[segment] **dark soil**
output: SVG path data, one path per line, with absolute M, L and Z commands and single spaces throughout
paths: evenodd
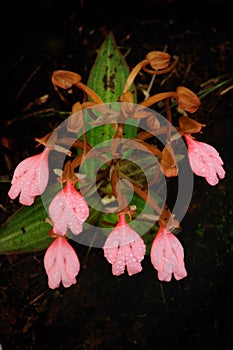
M 231 350 L 233 346 L 233 286 L 233 218 L 232 153 L 231 149 L 233 98 L 232 89 L 224 93 L 224 89 L 232 85 L 232 70 L 233 54 L 230 11 L 224 1 L 181 2 L 177 1 L 144 1 L 140 4 L 130 3 L 131 11 L 125 8 L 126 0 L 113 3 L 86 0 L 82 1 L 67 1 L 58 4 L 54 1 L 21 2 L 17 5 L 7 4 L 1 15 L 1 55 L 0 78 L 1 85 L 0 152 L 0 225 L 20 206 L 8 198 L 9 181 L 18 162 L 35 152 L 35 137 L 42 136 L 57 124 L 56 117 L 44 121 L 37 112 L 44 109 L 55 108 L 67 111 L 72 107 L 72 97 L 61 103 L 49 80 L 54 69 L 67 69 L 81 74 L 85 82 L 96 55 L 97 50 L 109 31 L 113 31 L 117 42 L 123 53 L 128 52 L 126 60 L 131 68 L 142 59 L 148 51 L 166 49 L 169 53 L 181 57 L 175 76 L 165 82 L 168 89 L 178 84 L 186 86 L 196 92 L 201 89 L 201 85 L 214 78 L 218 81 L 229 79 L 229 84 L 203 98 L 197 120 L 208 125 L 198 137 L 216 148 L 224 161 L 226 176 L 215 188 L 208 185 L 204 178 L 195 177 L 193 196 L 189 209 L 181 224 L 182 230 L 178 235 L 185 251 L 185 260 L 188 276 L 181 281 L 160 282 L 148 256 L 143 260 L 143 272 L 130 277 L 126 274 L 116 277 L 111 274 L 111 267 L 104 257 L 101 249 L 93 248 L 87 255 L 87 246 L 75 245 L 82 266 L 77 284 L 67 289 L 60 287 L 55 290 L 49 290 L 43 264 L 44 251 L 33 253 L 0 255 L 0 343 L 3 350 L 75 349 L 79 350 L 168 349 L 184 348 L 193 349 Z M 46 94 L 50 97 L 44 105 L 39 105 L 37 99 Z M 141 75 L 141 83 L 148 84 Z

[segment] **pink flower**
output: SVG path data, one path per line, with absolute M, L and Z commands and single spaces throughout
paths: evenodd
M 176 280 L 179 280 L 187 276 L 187 273 L 184 264 L 184 253 L 183 248 L 181 244 L 177 238 L 169 231 L 165 227 L 160 226 L 159 230 L 152 244 L 151 249 L 150 256 L 152 264 L 157 271 L 158 269 L 158 279 L 162 281 L 170 281 L 173 273 Z
M 15 169 L 11 183 L 12 184 L 8 194 L 11 199 L 15 199 L 20 193 L 19 202 L 24 205 L 29 206 L 33 204 L 36 196 L 41 195 L 44 191 L 48 183 L 49 176 L 48 157 L 49 153 L 49 149 L 45 148 L 43 152 L 39 154 L 29 157 L 20 162 Z
M 208 183 L 213 186 L 217 184 L 219 180 L 225 177 L 225 171 L 222 166 L 223 162 L 218 153 L 214 147 L 208 144 L 194 140 L 191 136 L 185 134 L 184 136 L 187 143 L 189 160 L 192 171 L 198 176 L 205 177 Z
M 46 272 L 48 276 L 48 284 L 51 289 L 59 288 L 60 282 L 62 282 L 63 286 L 67 288 L 76 283 L 76 277 L 80 269 L 80 265 L 79 260 L 72 246 L 70 245 L 65 237 L 57 236 L 50 246 L 48 248 L 45 254 L 44 259 L 44 265 Z
M 66 234 L 69 228 L 73 233 L 73 234 L 78 235 L 82 230 L 83 222 L 88 218 L 89 214 L 89 208 L 87 203 L 83 196 L 79 193 L 69 181 L 67 181 L 65 187 L 59 192 L 56 195 L 51 202 L 48 209 L 49 213 L 54 225 L 53 230 L 55 234 L 64 235 Z
M 143 240 L 137 233 L 137 232 L 130 227 L 126 220 L 125 215 L 122 214 L 115 228 L 111 231 L 106 240 L 103 249 L 104 251 L 104 255 L 108 261 L 108 262 L 112 264 L 112 274 L 118 276 L 124 272 L 126 266 L 129 276 L 130 276 L 139 272 L 142 270 L 141 262 L 143 259 L 146 251 L 146 247 Z

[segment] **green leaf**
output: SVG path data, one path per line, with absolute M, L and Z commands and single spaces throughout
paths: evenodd
M 110 32 L 102 44 L 98 52 L 98 54 L 94 64 L 90 72 L 87 85 L 97 92 L 104 102 L 104 103 L 113 102 L 117 102 L 122 93 L 124 86 L 126 80 L 130 72 L 129 68 L 122 53 L 119 50 L 112 32 Z M 133 94 L 136 104 L 136 99 L 135 88 L 132 84 L 131 91 Z
M 33 205 L 28 207 L 24 206 L 14 213 L 0 229 L 0 254 L 17 253 L 23 253 L 36 251 L 46 249 L 53 239 L 48 235 L 48 232 L 51 227 L 45 220 L 47 214 L 40 197 L 38 197 Z
M 113 33 L 110 32 L 100 47 L 99 51 L 93 66 L 91 69 L 87 84 L 92 89 L 100 96 L 104 103 L 109 103 L 117 102 L 123 91 L 124 85 L 130 71 L 124 57 L 118 48 Z M 114 134 L 114 130 L 110 124 L 106 124 L 94 128 L 87 132 L 87 142 L 94 146 L 105 140 L 108 140 L 112 138 Z M 134 125 L 125 125 L 124 136 L 128 138 L 136 137 L 138 121 L 132 120 L 129 122 Z M 134 99 L 135 104 L 137 100 L 136 91 L 134 84 L 132 84 L 131 89 Z M 117 103 L 114 103 L 113 108 L 115 111 L 117 107 Z

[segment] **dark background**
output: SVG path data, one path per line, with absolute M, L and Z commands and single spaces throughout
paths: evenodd
M 207 124 L 204 134 L 198 135 L 198 139 L 213 145 L 223 158 L 227 176 L 215 188 L 208 185 L 204 179 L 195 177 L 193 197 L 190 207 L 182 223 L 182 230 L 178 237 L 184 247 L 188 276 L 180 281 L 173 280 L 169 283 L 159 282 L 148 257 L 143 262 L 143 273 L 130 277 L 126 274 L 119 277 L 112 276 L 110 267 L 100 249 L 92 249 L 87 257 L 87 247 L 76 246 L 82 268 L 76 285 L 68 289 L 61 287 L 54 291 L 48 289 L 43 263 L 44 251 L 36 253 L 5 255 L 0 256 L 0 340 L 3 350 L 72 349 L 78 350 L 169 349 L 176 348 L 230 350 L 233 346 L 232 320 L 233 310 L 232 292 L 233 242 L 232 219 L 233 208 L 232 187 L 232 113 L 233 99 L 232 90 L 221 96 L 217 92 L 205 98 L 197 120 Z M 132 49 L 126 60 L 131 68 L 144 57 L 145 52 L 152 50 L 163 50 L 167 45 L 168 51 L 181 57 L 177 81 L 167 83 L 182 83 L 197 92 L 201 84 L 215 77 L 226 76 L 232 85 L 232 21 L 228 3 L 224 1 L 143 1 L 138 3 L 129 1 L 51 1 L 27 1 L 2 3 L 0 27 L 1 35 L 0 70 L 1 97 L 0 122 L 1 150 L 1 179 L 9 179 L 18 161 L 34 152 L 34 138 L 48 129 L 47 121 L 34 119 L 32 124 L 21 120 L 24 115 L 23 109 L 29 102 L 46 93 L 51 97 L 47 105 L 66 109 L 71 106 L 60 104 L 51 86 L 50 77 L 53 69 L 68 69 L 81 73 L 85 81 L 93 63 L 97 50 L 109 31 L 112 30 L 122 50 Z M 17 203 L 12 203 L 7 196 L 9 183 L 0 182 L 1 225 L 18 207 Z M 6 137 L 12 144 L 7 147 L 2 140 Z M 10 160 L 10 167 L 5 161 L 7 155 Z

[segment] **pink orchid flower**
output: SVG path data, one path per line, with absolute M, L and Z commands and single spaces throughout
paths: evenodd
M 198 176 L 205 177 L 207 182 L 212 186 L 216 185 L 219 181 L 219 179 L 223 179 L 225 176 L 225 171 L 222 166 L 223 162 L 218 153 L 216 149 L 212 146 L 208 144 L 192 139 L 192 137 L 186 134 L 184 134 L 185 139 L 187 143 L 189 160 L 192 171 Z
M 41 195 L 44 191 L 48 183 L 49 175 L 48 157 L 49 153 L 49 149 L 45 148 L 43 152 L 39 154 L 29 157 L 20 162 L 15 169 L 11 183 L 11 187 L 8 194 L 11 199 L 15 199 L 19 194 L 19 202 L 25 206 L 29 206 L 33 204 L 36 196 Z
M 158 233 L 156 235 L 151 247 L 150 256 L 152 264 L 158 272 L 158 279 L 161 281 L 170 281 L 173 273 L 176 280 L 179 280 L 187 276 L 187 272 L 184 265 L 184 253 L 183 248 L 181 244 L 174 234 L 173 234 L 164 227 L 160 226 Z
M 139 272 L 142 270 L 141 262 L 143 259 L 146 251 L 146 247 L 142 238 L 138 234 L 135 230 L 133 230 L 127 222 L 124 214 L 121 214 L 118 222 L 114 229 L 110 232 L 106 240 L 103 248 L 104 252 L 104 255 L 108 261 L 108 262 L 112 264 L 112 274 L 118 276 L 124 273 L 126 266 L 129 276 L 130 276 Z
M 89 208 L 87 203 L 83 196 L 75 189 L 71 182 L 67 181 L 63 189 L 59 192 L 56 195 L 51 202 L 48 209 L 49 213 L 54 225 L 53 230 L 55 234 L 64 235 L 66 234 L 69 228 L 73 233 L 73 234 L 78 235 L 82 230 L 83 226 L 83 222 L 88 218 L 89 214 Z
M 63 286 L 67 288 L 76 283 L 76 277 L 80 269 L 80 265 L 78 257 L 72 246 L 70 245 L 65 237 L 57 236 L 50 246 L 48 248 L 45 254 L 44 259 L 44 265 L 46 272 L 48 276 L 48 282 L 49 288 L 53 289 L 58 288 L 62 281 Z

